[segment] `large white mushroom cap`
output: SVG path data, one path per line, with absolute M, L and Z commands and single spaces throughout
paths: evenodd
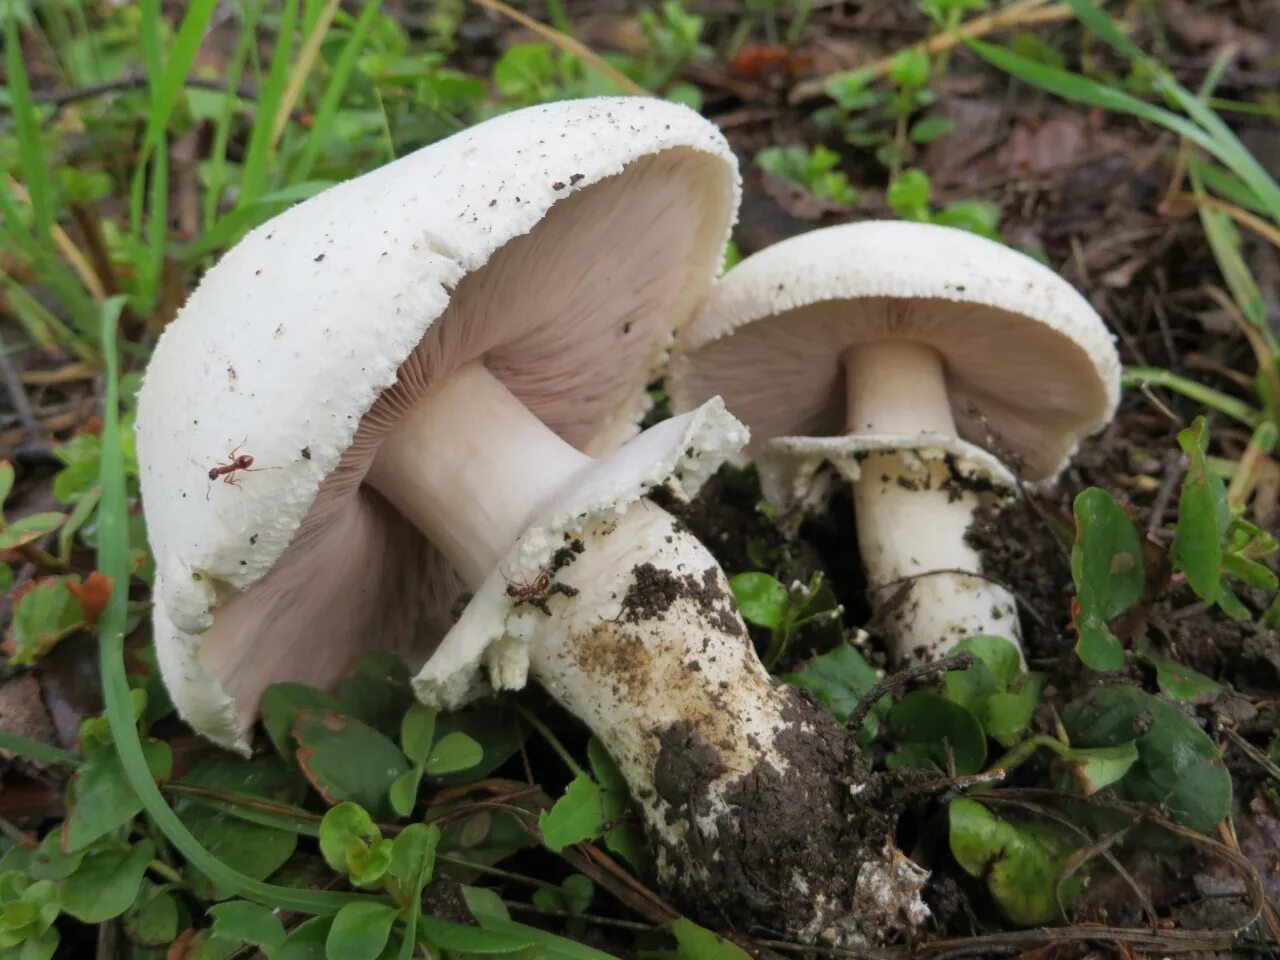
M 689 410 L 713 395 L 722 395 L 729 410 L 748 425 L 756 454 L 776 437 L 825 437 L 847 432 L 844 352 L 863 344 L 898 338 L 930 346 L 940 354 L 958 436 L 994 453 L 1032 481 L 1056 476 L 1079 441 L 1109 421 L 1118 402 L 1120 366 L 1111 337 L 1097 313 L 1073 287 L 1037 261 L 1006 246 L 957 229 L 907 222 L 864 222 L 815 231 L 783 241 L 745 259 L 717 284 L 693 323 L 684 330 L 667 378 L 674 410 Z
M 327 685 L 360 650 L 381 645 L 420 662 L 449 624 L 444 612 L 458 591 L 456 581 L 435 549 L 362 482 L 382 438 L 437 379 L 478 358 L 526 407 L 567 442 L 591 454 L 610 450 L 631 436 L 648 403 L 645 385 L 666 355 L 672 330 L 695 310 L 715 274 L 738 203 L 737 165 L 717 128 L 686 108 L 650 99 L 603 98 L 557 103 L 503 115 L 320 194 L 255 229 L 211 270 L 160 339 L 139 394 L 137 432 L 142 488 L 157 566 L 155 628 L 160 664 L 176 704 L 191 723 L 222 743 L 241 745 L 265 685 L 284 679 Z M 207 476 L 241 442 L 256 472 L 236 474 L 234 487 Z M 214 627 L 219 643 L 201 643 Z

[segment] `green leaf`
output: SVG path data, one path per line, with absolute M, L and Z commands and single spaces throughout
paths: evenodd
M 296 765 L 296 744 L 293 739 L 292 733 L 298 712 L 304 709 L 340 710 L 340 704 L 334 696 L 301 683 L 279 683 L 268 686 L 261 701 L 262 722 L 269 738 L 279 754 L 291 765 Z
M 355 837 L 348 837 L 345 842 L 347 870 L 351 882 L 358 886 L 369 887 L 378 886 L 391 866 L 393 843 L 388 839 L 380 839 L 370 843 L 366 843 Z
M 746 572 L 731 577 L 729 584 L 742 616 L 750 623 L 770 629 L 776 628 L 781 622 L 789 602 L 787 588 L 771 575 L 759 572 Z
M 168 946 L 179 933 L 180 916 L 177 898 L 166 890 L 144 880 L 138 897 L 124 917 L 124 926 L 132 940 L 146 946 Z
M 488 920 L 510 920 L 510 914 L 501 897 L 491 889 L 466 885 L 461 885 L 461 891 L 465 904 L 472 915 L 482 927 Z
M 978 715 L 988 734 L 1004 746 L 1012 746 L 1029 728 L 1036 708 L 1040 703 L 1043 675 L 1030 673 L 1016 692 L 1004 692 L 991 695 Z
M 780 676 L 784 681 L 808 690 L 842 722 L 847 720 L 862 698 L 880 679 L 881 673 L 869 664 L 855 648 L 847 644 L 841 644 L 828 652 L 808 661 L 796 672 Z M 887 693 L 868 714 L 858 738 L 865 744 L 877 735 L 881 718 L 886 714 L 893 701 Z
M 0 506 L 2 506 L 8 497 L 14 484 L 15 478 L 15 471 L 11 463 L 7 460 L 0 460 Z
M 393 841 L 389 873 L 412 900 L 418 897 L 433 875 L 437 848 L 442 834 L 437 826 L 417 823 L 405 828 Z
M 354 802 L 343 802 L 328 810 L 321 821 L 318 840 L 323 857 L 332 870 L 344 874 L 348 872 L 347 851 L 349 838 L 355 838 L 366 845 L 372 845 L 382 839 L 381 832 L 367 811 Z
M 60 943 L 60 935 L 56 928 L 51 927 L 35 940 L 26 940 L 17 955 L 15 960 L 51 960 L 54 956 Z
M 533 892 L 533 904 L 544 909 L 565 911 L 572 914 L 580 914 L 586 911 L 595 895 L 595 885 L 589 878 L 581 874 L 572 874 L 561 882 L 558 888 L 542 887 Z
M 1007 638 L 989 635 L 975 635 L 962 640 L 954 646 L 953 652 L 970 652 L 981 663 L 986 666 L 995 682 L 998 690 L 1007 691 L 1014 688 L 1024 675 L 1018 648 Z M 947 673 L 948 678 L 968 671 L 954 672 Z
M 425 764 L 434 736 L 437 711 L 420 703 L 415 703 L 409 708 L 403 719 L 401 729 L 401 744 L 403 752 L 414 765 Z
M 1167 701 L 1129 685 L 1109 685 L 1092 690 L 1068 706 L 1061 717 L 1073 745 L 1080 747 L 1109 747 L 1135 741 L 1139 759 L 1115 787 L 1122 798 L 1159 805 L 1167 809 L 1171 818 L 1197 831 L 1208 832 L 1231 811 L 1232 782 L 1215 743 L 1187 716 Z
M 1211 603 L 1217 600 L 1222 558 L 1222 542 L 1230 523 L 1230 512 L 1222 479 L 1209 468 L 1207 457 L 1209 434 L 1203 417 L 1198 417 L 1192 426 L 1178 433 L 1178 441 L 1188 459 L 1188 468 L 1182 484 L 1177 525 L 1170 555 L 1174 568 L 1184 573 L 1188 583 L 1199 597 Z
M 28 515 L 11 523 L 6 527 L 0 528 L 0 550 L 9 550 L 36 541 L 48 533 L 58 529 L 67 519 L 67 515 L 57 512 L 48 512 Z
M 1077 591 L 1074 625 L 1078 632 L 1077 653 L 1086 666 L 1099 671 L 1119 670 L 1124 664 L 1123 649 L 1107 624 L 1140 598 L 1145 582 L 1145 571 L 1141 543 L 1127 515 L 1104 490 L 1094 487 L 1083 491 L 1075 500 L 1076 537 L 1071 556 L 1072 572 Z
M 337 712 L 354 718 L 392 738 L 399 736 L 404 716 L 416 700 L 412 692 L 408 668 L 404 661 L 394 654 L 386 651 L 365 654 L 359 658 L 353 673 L 338 683 L 335 693 L 340 705 Z
M 1128 742 L 1112 747 L 1080 748 L 1061 747 L 1057 752 L 1079 782 L 1086 796 L 1113 784 L 1122 779 L 1137 761 L 1139 756 L 1136 743 Z
M 456 773 L 436 776 L 439 783 L 449 785 L 471 782 L 490 774 L 518 752 L 529 734 L 529 727 L 518 722 L 518 713 L 514 709 L 493 703 L 487 703 L 482 706 L 437 717 L 435 736 L 440 739 L 452 732 L 463 732 L 482 746 L 484 755 L 478 765 Z
M 269 908 L 247 901 L 237 899 L 211 907 L 208 912 L 213 922 L 213 935 L 218 938 L 256 946 L 270 956 L 281 946 L 285 938 L 285 930 L 279 918 Z
M 294 738 L 298 745 L 297 758 L 303 773 L 326 801 L 333 804 L 348 800 L 357 802 L 377 818 L 391 815 L 388 793 L 393 782 L 408 769 L 404 755 L 386 736 L 356 719 L 334 712 L 307 709 L 298 712 L 294 726 Z
M 1161 692 L 1176 700 L 1195 700 L 1215 695 L 1223 689 L 1221 685 L 1198 671 L 1170 659 L 1159 657 L 1152 653 L 1149 641 L 1144 639 L 1137 652 L 1138 658 L 1156 671 L 1157 684 Z
M 86 752 L 85 760 L 77 770 L 72 781 L 74 799 L 64 827 L 64 846 L 68 853 L 83 849 L 99 838 L 132 820 L 144 807 L 130 785 L 119 758 L 109 747 L 99 746 Z M 172 765 L 172 750 L 164 741 L 147 741 L 142 750 L 152 777 L 167 778 Z
M 426 773 L 435 776 L 451 773 L 475 767 L 483 758 L 484 752 L 480 744 L 464 733 L 454 732 L 446 735 L 432 746 L 425 764 Z
M 924 86 L 929 74 L 929 58 L 925 52 L 915 47 L 907 47 L 894 56 L 889 67 L 889 76 L 898 87 L 912 88 Z
M 416 804 L 423 771 L 420 766 L 411 769 L 400 775 L 392 784 L 389 791 L 389 802 L 394 812 L 401 817 L 408 817 L 412 812 Z
M 131 848 L 99 847 L 87 852 L 78 870 L 60 884 L 60 899 L 63 910 L 85 923 L 96 924 L 123 914 L 135 901 L 148 863 L 155 854 L 154 844 L 149 840 L 143 840 Z
M 1067 908 L 1078 896 L 1084 884 L 1079 877 L 1073 877 L 1058 887 L 1057 878 L 1075 845 L 1071 838 L 1056 828 L 1039 822 L 997 818 L 981 804 L 966 798 L 956 798 L 949 806 L 950 847 L 957 861 L 970 876 L 984 879 L 991 894 L 1001 910 L 1012 922 L 1023 925 L 1045 924 L 1060 919 L 1058 896 Z
M 84 611 L 79 601 L 67 587 L 68 582 L 78 582 L 78 577 L 58 577 L 38 582 L 34 588 L 22 595 L 14 606 L 11 627 L 11 638 L 16 651 L 10 661 L 16 665 L 29 666 L 55 646 L 59 641 L 83 623 Z
M 948 226 L 964 230 L 996 241 L 1000 240 L 998 229 L 1001 212 L 999 206 L 990 202 L 972 200 L 974 201 L 958 201 L 949 205 L 944 209 L 931 215 L 931 222 L 943 226 Z
M 241 819 L 224 810 L 184 797 L 175 803 L 175 810 L 186 827 L 219 861 L 246 876 L 259 880 L 267 878 L 283 865 L 293 853 L 297 844 L 297 831 Z M 297 790 L 296 778 L 280 759 L 267 755 L 247 762 L 222 756 L 202 761 L 181 779 L 182 784 L 277 801 L 291 801 Z M 193 870 L 192 885 L 198 895 L 220 899 L 236 892 L 224 884 L 215 882 L 198 868 Z
M 539 826 L 544 843 L 552 852 L 559 853 L 567 846 L 599 836 L 603 823 L 603 797 L 597 784 L 585 775 L 579 774 L 570 784 L 565 793 L 550 810 L 541 812 L 539 816 Z
M 589 740 L 587 750 L 589 765 L 602 794 L 602 820 L 606 825 L 611 824 L 604 836 L 605 847 L 611 852 L 623 858 L 637 871 L 643 874 L 652 867 L 651 857 L 642 832 L 634 825 L 621 818 L 632 802 L 628 786 L 615 762 L 597 738 L 593 737 Z
M 431 917 L 422 917 L 419 928 L 436 947 L 455 952 L 485 954 L 506 953 L 533 948 L 539 960 L 614 960 L 608 954 L 532 927 L 526 926 L 483 910 L 474 914 L 482 929 L 446 921 Z
M 928 176 L 919 169 L 912 168 L 903 171 L 889 186 L 886 193 L 886 201 L 892 209 L 905 219 L 917 221 L 929 221 L 928 205 L 931 193 L 931 185 Z
M 396 908 L 387 904 L 372 902 L 360 902 L 344 905 L 335 916 L 325 942 L 326 960 L 376 960 L 386 944 L 398 913 Z
M 304 922 L 290 932 L 270 960 L 325 960 L 325 946 L 332 922 L 331 917 L 318 917 Z
M 935 116 L 921 119 L 910 126 L 908 136 L 911 141 L 918 144 L 926 144 L 950 133 L 954 130 L 955 122 L 950 116 Z
M 889 712 L 889 725 L 900 744 L 900 750 L 888 760 L 890 767 L 934 768 L 944 774 L 969 775 L 980 771 L 986 759 L 986 736 L 978 719 L 968 710 L 938 694 L 922 691 L 906 694 Z
M 682 918 L 664 925 L 663 929 L 676 938 L 676 950 L 645 951 L 645 959 L 682 960 L 750 960 L 750 956 L 740 947 L 690 920 Z

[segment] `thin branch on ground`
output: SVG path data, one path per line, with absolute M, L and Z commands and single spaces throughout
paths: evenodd
M 941 658 L 931 662 L 912 666 L 885 677 L 871 687 L 854 708 L 846 722 L 846 727 L 855 731 L 861 728 L 863 722 L 882 696 L 921 677 L 936 673 L 969 668 L 977 662 L 973 654 L 966 651 Z

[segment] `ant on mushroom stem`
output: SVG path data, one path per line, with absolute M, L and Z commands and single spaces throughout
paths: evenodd
M 211 483 L 221 477 L 224 483 L 234 486 L 239 486 L 239 480 L 234 476 L 238 472 L 257 472 L 267 470 L 279 469 L 279 467 L 264 467 L 252 468 L 255 458 L 248 454 L 237 454 L 247 444 L 247 437 L 227 454 L 228 462 L 215 465 L 208 470 L 208 477 Z

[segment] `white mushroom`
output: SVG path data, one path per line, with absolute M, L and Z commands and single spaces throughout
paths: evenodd
M 858 538 L 878 618 L 898 658 L 931 658 L 969 634 L 997 634 L 1020 643 L 1015 601 L 1005 588 L 982 577 L 980 558 L 964 539 L 979 505 L 1013 492 L 1016 482 L 1005 461 L 1030 482 L 1049 480 L 1059 472 L 1080 439 L 1110 421 L 1119 396 L 1119 361 L 1103 322 L 1078 292 L 1046 267 L 1000 244 L 951 228 L 903 222 L 870 222 L 819 230 L 784 241 L 746 259 L 716 286 L 702 311 L 680 340 L 668 379 L 674 409 L 687 410 L 716 394 L 750 427 L 766 498 L 779 507 L 811 506 L 822 494 L 820 467 L 829 462 L 853 488 Z
M 138 459 L 157 567 L 155 629 L 160 665 L 177 707 L 194 727 L 219 743 L 244 752 L 262 690 L 279 679 L 329 685 L 362 648 L 389 647 L 422 666 L 414 687 L 427 702 L 451 708 L 494 689 L 519 689 L 530 674 L 591 727 L 620 765 L 657 841 L 662 878 L 712 913 L 777 915 L 779 925 L 824 923 L 848 910 L 860 849 L 845 842 L 846 739 L 829 715 L 795 688 L 774 683 L 757 660 L 722 573 L 705 547 L 643 494 L 658 485 L 687 496 L 748 438 L 717 399 L 627 441 L 647 404 L 646 384 L 663 359 L 674 326 L 688 318 L 711 284 L 738 202 L 736 166 L 719 131 L 690 111 L 658 100 L 603 99 L 560 103 L 504 115 L 301 203 L 255 231 L 215 266 L 159 341 L 139 398 Z M 210 482 L 206 472 L 242 439 L 253 471 Z M 781 889 L 808 889 L 812 908 L 795 911 L 775 894 Z M 463 588 L 475 591 L 455 626 L 444 613 Z M 876 864 L 885 856 L 883 831 L 867 849 Z

